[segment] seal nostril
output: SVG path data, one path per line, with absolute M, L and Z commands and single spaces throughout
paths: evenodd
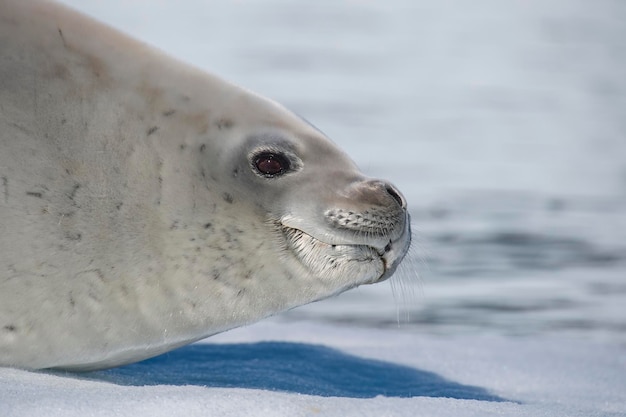
M 385 187 L 389 195 L 395 199 L 400 206 L 404 209 L 406 208 L 406 202 L 400 193 L 390 184 L 386 184 Z

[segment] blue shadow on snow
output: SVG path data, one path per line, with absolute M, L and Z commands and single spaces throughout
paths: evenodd
M 380 395 L 390 397 L 441 397 L 487 401 L 507 401 L 480 387 L 465 385 L 448 380 L 434 373 L 388 362 L 357 357 L 328 347 L 308 344 L 280 342 L 263 342 L 250 344 L 193 344 L 148 360 L 118 368 L 80 375 L 89 379 L 103 380 L 121 385 L 141 386 L 146 385 L 192 385 L 212 387 L 260 389 L 313 395 L 358 398 L 371 398 Z

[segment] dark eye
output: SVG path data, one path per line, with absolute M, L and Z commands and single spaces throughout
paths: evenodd
M 254 165 L 260 173 L 267 177 L 273 177 L 282 175 L 289 170 L 290 166 L 289 160 L 282 154 L 270 152 L 262 152 L 254 157 Z

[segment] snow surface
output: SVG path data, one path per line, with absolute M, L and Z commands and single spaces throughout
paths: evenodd
M 405 280 L 396 283 L 396 297 L 386 284 L 364 287 L 130 366 L 95 373 L 72 374 L 0 369 L 0 416 L 408 416 L 626 416 L 626 92 L 626 2 L 613 0 L 323 0 L 312 2 L 285 0 L 244 1 L 240 0 L 67 0 L 63 1 L 176 56 L 286 104 L 328 133 L 369 175 L 391 179 L 409 200 L 415 234 L 413 253 L 401 268 Z M 422 277 L 415 297 L 406 296 L 417 273 Z
M 492 336 L 433 336 L 410 334 L 402 329 L 384 330 L 345 328 L 310 322 L 286 324 L 268 320 L 249 327 L 238 329 L 144 362 L 121 368 L 84 374 L 40 373 L 0 368 L 0 405 L 3 416 L 196 416 L 219 415 L 250 416 L 505 416 L 604 416 L 623 416 L 626 402 L 626 357 L 623 346 L 549 337 L 519 338 Z

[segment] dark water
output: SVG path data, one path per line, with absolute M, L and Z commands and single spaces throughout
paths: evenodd
M 412 212 L 415 241 L 413 254 L 404 265 L 404 282 L 419 274 L 416 297 L 394 297 L 386 284 L 365 288 L 280 316 L 280 321 L 306 318 L 382 326 L 398 326 L 397 308 L 410 314 L 409 328 L 415 331 L 532 333 L 541 332 L 573 332 L 599 338 L 626 338 L 626 1 L 528 0 L 442 0 L 335 1 L 301 2 L 271 0 L 260 2 L 187 0 L 183 2 L 66 0 L 71 3 L 175 55 L 286 104 L 322 129 L 346 150 L 369 175 L 391 179 L 406 195 Z

